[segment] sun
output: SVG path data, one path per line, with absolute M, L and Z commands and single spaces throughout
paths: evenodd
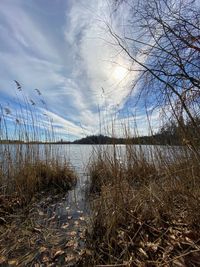
M 120 82 L 122 80 L 126 77 L 127 73 L 127 69 L 121 66 L 116 66 L 113 72 L 113 77 L 115 80 Z

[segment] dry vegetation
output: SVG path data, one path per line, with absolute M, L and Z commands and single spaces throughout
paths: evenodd
M 84 240 L 85 226 L 86 223 L 82 214 L 80 218 L 72 218 L 73 211 L 68 209 L 67 213 L 62 215 L 59 211 L 68 208 L 66 205 L 66 196 L 54 192 L 47 197 L 46 193 L 36 194 L 34 198 L 23 210 L 19 210 L 17 214 L 10 215 L 11 221 L 5 225 L 0 225 L 0 266 L 71 266 L 80 260 L 78 259 L 85 253 L 83 245 Z
M 93 214 L 91 231 L 88 237 L 88 245 L 93 252 L 90 263 L 86 262 L 86 266 L 128 266 L 199 266 L 200 258 L 200 237 L 199 233 L 200 227 L 199 221 L 200 217 L 199 206 L 200 192 L 199 188 L 200 184 L 200 165 L 195 153 L 188 153 L 187 148 L 183 148 L 180 156 L 177 156 L 177 148 L 174 149 L 173 157 L 168 163 L 165 156 L 162 157 L 161 148 L 153 149 L 152 154 L 159 156 L 147 160 L 142 152 L 136 151 L 135 147 L 127 146 L 126 150 L 127 154 L 126 160 L 123 163 L 115 158 L 116 152 L 112 155 L 106 151 L 100 153 L 95 161 L 90 165 L 91 183 L 92 204 Z
M 36 101 L 28 98 L 23 90 L 19 82 L 15 81 L 17 88 L 16 94 L 17 98 L 13 100 L 17 106 L 15 110 L 0 105 L 0 191 L 0 200 L 3 208 L 10 210 L 15 206 L 21 207 L 29 203 L 33 196 L 40 191 L 47 191 L 53 188 L 59 189 L 65 191 L 71 188 L 76 182 L 76 176 L 73 170 L 65 160 L 59 161 L 57 157 L 52 152 L 52 145 L 40 145 L 39 142 L 44 141 L 54 141 L 54 134 L 51 119 L 46 117 L 42 118 L 38 115 Z M 44 108 L 47 108 L 41 93 L 38 89 L 35 89 L 38 96 L 44 105 Z
M 1 176 L 1 193 L 0 197 L 1 205 L 1 209 L 12 210 L 14 206 L 13 205 L 15 202 L 18 207 L 21 207 L 30 202 L 36 193 L 43 191 L 47 191 L 48 192 L 53 189 L 56 189 L 64 192 L 72 187 L 76 182 L 76 177 L 73 171 L 67 163 L 60 163 L 56 160 L 51 160 L 47 163 L 39 160 L 34 163 L 26 162 L 22 162 L 17 168 L 14 166 L 11 167 L 16 169 L 14 170 L 9 169 L 10 172 L 9 177 L 6 177 L 6 182 L 3 173 Z M 7 207 L 6 202 L 8 205 Z
M 74 170 L 66 160 L 57 158 L 57 151 L 52 150 L 52 145 L 39 144 L 40 141 L 54 141 L 54 134 L 51 122 L 49 118 L 39 118 L 35 101 L 29 99 L 22 90 L 21 86 L 16 80 L 17 90 L 17 97 L 16 110 L 12 110 L 7 107 L 0 106 L 0 266 L 37 266 L 41 264 L 54 264 L 54 261 L 61 266 L 68 261 L 76 259 L 75 255 L 68 260 L 66 253 L 63 249 L 66 245 L 67 252 L 69 247 L 66 243 L 70 242 L 72 248 L 74 244 L 70 239 L 63 236 L 64 232 L 68 230 L 65 224 L 68 219 L 67 215 L 64 221 L 60 221 L 55 209 L 62 198 L 66 201 L 66 192 L 76 184 L 77 178 Z M 41 98 L 41 92 L 36 88 L 37 95 Z M 67 231 L 69 234 L 73 231 Z
M 170 149 L 170 153 L 162 154 L 169 149 L 154 146 L 148 157 L 134 146 L 126 146 L 126 158 L 118 160 L 114 146 L 112 154 L 108 151 L 100 151 L 96 159 L 90 164 L 91 186 L 90 191 L 93 214 L 91 230 L 88 239 L 88 245 L 93 252 L 90 263 L 84 265 L 89 266 L 167 266 L 177 267 L 200 266 L 200 214 L 199 210 L 200 190 L 200 165 L 199 142 L 200 127 L 198 122 L 200 115 L 200 101 L 199 59 L 200 13 L 198 1 L 151 0 L 147 1 L 127 0 L 115 0 L 115 11 L 122 15 L 121 10 L 129 10 L 129 16 L 123 18 L 121 32 L 116 32 L 112 25 L 107 26 L 114 43 L 132 63 L 131 70 L 139 73 L 137 80 L 133 82 L 132 90 L 136 89 L 140 91 L 136 105 L 136 110 L 142 106 L 147 107 L 153 105 L 153 109 L 159 109 L 166 123 L 174 122 L 183 148 L 175 147 Z M 174 136 L 172 126 L 168 133 L 171 140 Z M 146 111 L 150 119 L 151 112 Z M 149 151 L 149 146 L 142 151 Z M 149 118 L 149 127 L 152 122 Z M 150 127 L 149 132 L 153 132 Z

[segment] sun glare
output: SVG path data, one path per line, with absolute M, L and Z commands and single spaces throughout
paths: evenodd
M 120 82 L 122 80 L 126 77 L 127 73 L 127 69 L 123 67 L 119 66 L 115 67 L 113 74 L 113 76 L 115 80 Z

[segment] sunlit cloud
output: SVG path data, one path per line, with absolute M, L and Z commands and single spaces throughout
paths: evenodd
M 13 99 L 16 97 L 16 87 L 13 80 L 18 80 L 22 85 L 22 93 L 35 101 L 38 110 L 43 110 L 45 100 L 45 105 L 54 122 L 57 133 L 68 138 L 76 138 L 86 135 L 97 134 L 104 129 L 109 130 L 114 119 L 116 126 L 120 124 L 122 119 L 119 115 L 119 111 L 126 108 L 126 103 L 130 93 L 133 81 L 137 79 L 138 73 L 130 71 L 134 66 L 116 45 L 108 30 L 107 23 L 116 31 L 122 31 L 119 26 L 123 17 L 128 15 L 128 11 L 119 10 L 119 12 L 113 15 L 108 2 L 101 0 L 96 1 L 90 0 L 85 1 L 81 0 L 55 3 L 50 3 L 46 8 L 45 17 L 41 17 L 44 13 L 38 15 L 37 10 L 43 10 L 40 2 L 26 2 L 19 0 L 1 0 L 0 5 L 0 28 L 1 32 L 0 39 L 0 61 L 3 67 L 0 71 L 1 78 L 0 85 L 1 103 L 6 104 L 7 102 L 14 103 Z M 39 88 L 42 94 L 41 98 L 36 94 L 35 88 Z M 54 21 L 60 27 L 54 29 Z M 62 3 L 63 10 L 60 9 L 59 3 Z M 52 21 L 52 13 L 54 17 Z

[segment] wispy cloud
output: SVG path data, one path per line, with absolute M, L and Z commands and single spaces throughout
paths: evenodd
M 50 43 L 46 37 L 44 32 L 42 32 L 37 25 L 36 21 L 33 20 L 30 15 L 28 15 L 20 4 L 17 5 L 17 1 L 9 1 L 1 0 L 1 7 L 0 12 L 4 27 L 6 27 L 7 31 L 12 38 L 14 42 L 14 44 L 21 48 L 20 50 L 29 49 L 29 52 L 35 53 L 43 58 L 50 59 L 58 59 L 58 54 L 56 49 L 52 47 Z
M 119 70 L 123 71 L 121 68 L 128 69 L 130 65 L 128 61 L 116 46 L 112 45 L 113 41 L 106 26 L 106 21 L 110 20 L 110 9 L 108 3 L 105 1 L 86 1 L 78 1 L 73 4 L 69 15 L 67 13 L 67 25 L 65 33 L 66 41 L 72 44 L 72 50 L 76 58 L 77 66 L 79 63 L 79 71 L 77 74 L 77 78 L 83 75 L 87 79 L 88 89 L 92 103 L 102 105 L 102 90 L 107 99 L 108 108 L 112 108 L 115 107 L 123 102 L 129 91 L 131 82 L 133 78 L 133 75 L 131 78 L 128 71 L 121 76 L 119 74 Z
M 52 119 L 58 133 L 72 138 L 99 132 L 101 124 L 110 129 L 113 118 L 118 126 L 122 119 L 117 112 L 125 107 L 133 80 L 137 78 L 137 73 L 127 71 L 132 65 L 124 54 L 115 46 L 106 26 L 107 21 L 117 32 L 122 30 L 119 26 L 123 17 L 127 15 L 124 10 L 121 17 L 120 11 L 113 16 L 108 1 L 79 0 L 75 1 L 69 0 L 65 6 L 66 10 L 61 12 L 60 5 L 61 1 L 56 2 L 49 13 L 54 14 L 54 18 L 59 26 L 56 30 L 51 16 L 45 13 L 45 20 L 35 12 L 41 8 L 42 2 L 33 3 L 37 9 L 31 8 L 20 0 L 0 0 L 0 7 L 0 63 L 4 67 L 0 69 L 0 92 L 2 101 L 10 101 L 15 95 L 15 85 L 13 80 L 19 80 L 22 84 L 24 93 L 35 101 L 38 109 L 42 112 L 43 106 L 34 89 L 40 88 L 48 108 L 48 114 Z M 61 21 L 60 16 L 65 16 Z M 103 123 L 99 122 L 103 117 Z
M 52 124 L 55 131 L 59 135 L 64 135 L 62 134 L 71 135 L 77 138 L 83 136 L 90 135 L 91 133 L 91 132 L 87 130 L 87 129 L 80 125 L 76 125 L 76 124 L 71 122 L 56 114 L 49 111 L 46 111 L 47 116 L 52 119 Z

